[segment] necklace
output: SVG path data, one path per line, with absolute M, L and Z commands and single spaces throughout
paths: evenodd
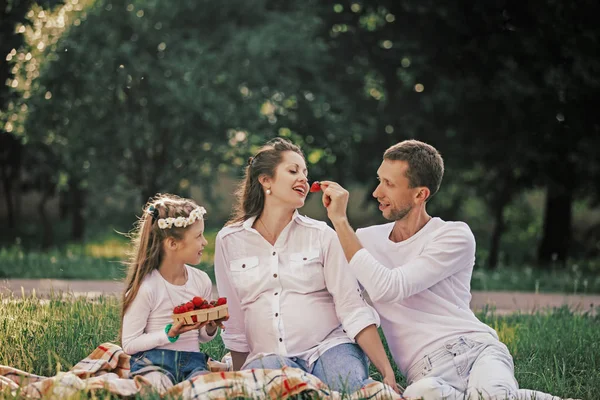
M 271 239 L 272 240 L 274 241 L 275 239 L 274 235 L 272 234 L 271 233 L 262 220 L 263 219 L 259 219 L 259 221 L 262 225 Z
M 173 307 L 173 309 L 176 305 L 176 304 L 171 296 L 170 291 L 166 284 L 166 280 L 161 274 L 163 285 Z M 185 282 L 183 286 L 182 284 L 183 291 L 189 294 L 190 293 L 187 287 L 188 281 L 189 281 L 188 276 L 187 266 L 184 265 L 185 278 Z M 173 285 L 176 286 L 178 285 Z

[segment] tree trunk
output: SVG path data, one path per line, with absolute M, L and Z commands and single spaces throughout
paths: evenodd
M 78 181 L 73 183 L 70 187 L 72 206 L 72 222 L 71 239 L 76 242 L 80 242 L 84 240 L 85 226 L 85 200 L 87 192 L 86 190 L 80 187 L 80 182 Z
M 19 140 L 11 134 L 3 132 L 0 135 L 0 177 L 2 182 L 3 190 L 6 202 L 8 218 L 8 228 L 12 230 L 16 227 L 17 214 L 15 206 L 13 189 L 19 185 L 22 151 L 22 146 Z
M 489 257 L 487 263 L 487 267 L 491 269 L 496 269 L 498 265 L 498 261 L 500 250 L 500 246 L 501 238 L 505 230 L 506 226 L 503 213 L 505 208 L 508 204 L 511 196 L 506 193 L 502 193 L 497 198 L 493 207 L 494 227 L 491 237 Z
M 552 263 L 557 263 L 564 265 L 567 259 L 571 236 L 572 211 L 573 193 L 573 185 L 569 184 L 561 186 L 551 184 L 547 189 L 544 217 L 543 232 L 543 236 L 538 251 L 538 263 L 542 266 L 546 266 Z
M 44 192 L 40 201 L 38 204 L 38 211 L 40 215 L 42 226 L 42 249 L 45 250 L 49 249 L 53 244 L 53 232 L 52 225 L 47 215 L 45 210 L 45 206 L 49 198 L 51 193 Z
M 16 179 L 16 184 L 14 188 L 13 197 L 15 201 L 13 214 L 14 214 L 15 223 L 18 224 L 19 221 L 22 214 L 22 200 L 23 184 L 22 179 L 20 171 Z
M 7 209 L 8 225 L 8 229 L 13 230 L 15 227 L 15 212 L 13 203 L 12 184 L 11 179 L 6 175 L 4 171 L 2 171 L 2 175 L 3 191 L 4 192 Z
M 69 194 L 70 194 L 68 191 L 60 190 L 58 194 L 59 194 L 59 217 L 61 221 L 64 221 L 68 217 L 70 209 Z

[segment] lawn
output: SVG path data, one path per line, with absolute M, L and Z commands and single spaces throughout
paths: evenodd
M 46 278 L 63 279 L 120 280 L 124 278 L 126 269 L 122 262 L 127 257 L 128 243 L 124 238 L 120 237 L 81 245 L 71 245 L 45 252 L 26 250 L 18 246 L 0 248 L 0 278 L 18 278 L 37 279 Z M 472 290 L 490 290 L 536 292 L 576 294 L 600 294 L 600 266 L 591 262 L 583 263 L 572 263 L 566 269 L 538 269 L 526 266 L 501 267 L 495 270 L 489 270 L 476 266 L 472 280 Z M 214 274 L 212 265 L 214 256 L 214 244 L 217 231 L 208 231 L 206 234 L 209 245 L 204 249 L 203 262 L 197 267 L 208 273 L 214 283 Z
M 84 299 L 65 301 L 59 299 L 43 300 L 31 297 L 23 299 L 3 298 L 0 316 L 0 364 L 12 366 L 30 372 L 43 375 L 54 375 L 58 370 L 65 371 L 90 353 L 98 344 L 109 341 L 116 342 L 119 328 L 118 315 L 118 301 L 112 297 L 101 298 L 92 302 Z M 591 400 L 596 399 L 600 388 L 600 316 L 576 315 L 565 309 L 559 309 L 550 314 L 497 316 L 489 312 L 478 315 L 482 320 L 496 329 L 515 357 L 516 375 L 522 387 L 550 392 L 557 395 Z M 225 351 L 222 341 L 218 338 L 200 347 L 216 359 L 220 359 Z M 372 370 L 373 377 L 378 378 L 376 371 Z M 404 380 L 398 375 L 399 381 L 404 385 Z

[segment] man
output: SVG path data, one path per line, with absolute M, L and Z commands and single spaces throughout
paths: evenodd
M 513 359 L 493 329 L 478 320 L 470 309 L 470 283 L 475 257 L 475 239 L 468 225 L 462 222 L 446 222 L 439 218 L 433 218 L 426 212 L 426 204 L 439 189 L 444 170 L 442 157 L 434 147 L 416 140 L 407 140 L 390 147 L 385 153 L 378 174 L 379 184 L 373 194 L 384 217 L 393 222 L 360 229 L 355 234 L 347 219 L 348 192 L 337 183 L 328 181 L 321 182 L 324 205 L 338 235 L 351 269 L 368 293 L 381 318 L 381 324 L 395 362 L 406 376 L 409 385 L 404 393 L 406 397 L 431 399 L 464 399 L 465 395 L 473 399 L 533 399 L 542 400 L 559 399 L 548 394 L 519 388 L 514 376 Z

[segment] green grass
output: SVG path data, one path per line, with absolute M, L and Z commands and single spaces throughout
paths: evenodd
M 70 245 L 60 248 L 56 248 L 45 252 L 34 250 L 27 250 L 20 246 L 14 246 L 0 248 L 0 278 L 43 279 L 49 278 L 54 279 L 111 280 L 122 280 L 126 274 L 126 266 L 121 262 L 126 260 L 129 243 L 124 237 L 118 235 L 100 242 L 94 242 L 83 245 Z M 217 231 L 210 231 L 206 233 L 208 242 L 203 255 L 203 262 L 197 267 L 208 273 L 214 282 L 214 273 L 212 267 L 214 255 L 214 243 Z
M 495 270 L 489 270 L 482 268 L 476 268 L 472 276 L 471 285 L 472 290 L 497 291 L 511 291 L 580 294 L 595 294 L 600 293 L 600 271 L 597 266 L 590 263 L 583 268 L 577 264 L 572 264 L 565 269 L 538 269 L 528 266 L 518 267 L 501 267 Z
M 60 279 L 120 280 L 124 278 L 126 269 L 122 264 L 130 244 L 122 236 L 117 236 L 83 245 L 71 245 L 45 252 L 25 249 L 19 246 L 0 248 L 0 278 L 14 278 L 41 279 L 45 278 Z M 471 283 L 473 290 L 535 292 L 577 294 L 600 294 L 600 266 L 590 262 L 577 264 L 573 262 L 565 269 L 537 269 L 529 266 L 517 267 L 500 267 L 493 271 L 476 266 Z M 214 283 L 214 272 L 212 267 L 214 255 L 214 244 L 217 231 L 209 231 L 206 235 L 209 243 L 203 256 L 203 262 L 197 267 L 208 273 Z
M 66 301 L 57 299 L 41 300 L 32 297 L 15 299 L 6 298 L 2 299 L 2 311 L 0 315 L 0 364 L 6 365 L 37 374 L 49 376 L 69 369 L 86 356 L 101 343 L 109 341 L 116 342 L 118 331 L 118 303 L 115 298 L 107 297 L 92 301 L 81 299 Z M 479 317 L 497 330 L 502 341 L 507 344 L 515 359 L 515 373 L 521 387 L 539 390 L 562 396 L 593 400 L 597 398 L 597 394 L 600 389 L 600 316 L 572 314 L 568 309 L 558 309 L 550 314 L 496 316 L 489 312 L 482 312 Z M 216 359 L 220 359 L 225 353 L 222 341 L 218 338 L 200 347 Z M 405 386 L 405 380 L 398 375 L 398 382 Z M 377 372 L 372 368 L 372 377 L 378 378 Z
M 121 262 L 123 258 L 111 257 L 95 257 L 90 255 L 78 248 L 63 250 L 56 249 L 46 252 L 30 251 L 26 252 L 17 247 L 0 249 L 0 278 L 6 278 L 41 279 L 45 278 L 62 279 L 79 279 L 102 280 L 122 279 L 125 275 L 127 269 Z

